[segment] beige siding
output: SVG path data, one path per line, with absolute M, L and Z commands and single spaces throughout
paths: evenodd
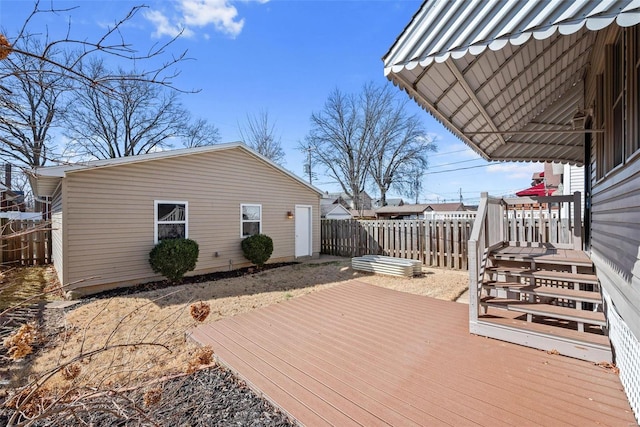
M 63 265 L 63 224 L 62 201 L 62 192 L 60 187 L 54 194 L 52 200 L 51 212 L 52 212 L 51 218 L 52 226 L 51 236 L 52 250 L 52 260 L 59 280 L 61 284 L 64 284 Z
M 116 283 L 128 284 L 157 278 L 148 265 L 148 255 L 154 243 L 154 200 L 189 202 L 188 224 L 189 236 L 200 245 L 200 254 L 195 273 L 231 269 L 249 265 L 240 248 L 240 203 L 262 204 L 262 232 L 274 239 L 274 250 L 271 261 L 294 259 L 294 220 L 286 218 L 287 211 L 293 211 L 296 204 L 313 205 L 313 253 L 319 253 L 320 247 L 319 194 L 294 179 L 244 151 L 238 148 L 71 173 L 66 178 L 65 231 L 68 239 L 65 254 L 69 281 L 86 279 L 82 287 Z
M 594 144 L 592 148 L 592 157 L 587 163 L 591 166 L 592 192 L 591 244 L 592 255 L 602 285 L 619 312 L 635 335 L 640 337 L 640 263 L 640 159 L 637 152 L 635 157 L 627 161 L 626 165 L 618 167 L 598 181 L 596 173 L 596 158 L 598 154 Z M 616 26 L 611 26 L 609 30 L 600 33 L 593 51 L 590 69 L 588 73 L 585 87 L 586 105 L 593 106 L 595 97 L 596 76 L 604 71 L 604 46 L 613 40 L 617 30 Z

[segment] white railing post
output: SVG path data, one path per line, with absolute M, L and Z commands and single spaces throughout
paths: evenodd
M 575 250 L 582 250 L 582 223 L 581 200 L 581 192 L 578 191 L 573 193 L 573 210 L 574 214 L 573 223 L 573 245 Z
M 483 191 L 475 220 L 473 226 L 468 244 L 469 295 L 469 316 L 470 328 L 477 323 L 479 308 L 479 297 L 480 275 L 482 259 L 487 239 L 486 233 L 488 213 L 488 193 Z
M 470 240 L 468 243 L 469 259 L 468 267 L 469 277 L 469 319 L 470 323 L 475 323 L 478 319 L 478 315 L 479 305 L 477 289 L 478 287 L 477 279 L 479 274 L 478 265 L 478 249 L 477 251 L 478 242 L 474 240 Z

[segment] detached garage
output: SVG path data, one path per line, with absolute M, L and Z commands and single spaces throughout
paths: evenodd
M 269 262 L 284 262 L 303 257 L 317 257 L 320 250 L 320 191 L 241 143 L 227 143 L 213 146 L 160 152 L 137 156 L 94 161 L 78 164 L 37 168 L 32 173 L 32 184 L 37 197 L 50 200 L 51 205 L 53 261 L 60 281 L 76 295 L 89 294 L 116 287 L 132 285 L 160 279 L 149 267 L 148 255 L 153 246 L 162 238 L 187 237 L 199 243 L 200 253 L 194 275 L 240 268 L 251 265 L 243 256 L 240 246 L 241 239 L 251 234 L 264 233 L 273 239 L 275 249 Z

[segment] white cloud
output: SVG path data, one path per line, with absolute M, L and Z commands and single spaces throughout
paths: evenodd
M 492 173 L 500 173 L 505 174 L 508 179 L 528 179 L 532 177 L 533 173 L 544 171 L 544 165 L 541 163 L 510 163 L 502 162 L 500 163 L 492 163 L 487 168 L 487 172 Z
M 234 37 L 240 33 L 244 25 L 244 19 L 238 19 L 238 13 L 236 8 L 227 0 L 181 0 L 179 4 L 180 9 L 188 26 L 203 27 L 213 24 L 216 30 Z
M 212 26 L 218 32 L 233 37 L 238 36 L 244 27 L 244 18 L 240 18 L 237 9 L 233 4 L 235 0 L 176 0 L 172 3 L 173 11 L 164 13 L 158 10 L 150 10 L 143 15 L 157 28 L 153 35 L 157 37 L 166 36 L 175 37 L 182 31 L 182 36 L 191 37 L 195 36 L 195 30 Z M 259 3 L 265 3 L 269 0 L 258 0 Z M 206 33 L 203 37 L 210 37 Z
M 185 27 L 183 23 L 179 22 L 171 23 L 168 17 L 161 12 L 156 10 L 149 10 L 144 12 L 144 17 L 154 25 L 156 29 L 153 35 L 159 38 L 163 36 L 176 37 L 182 33 L 183 36 L 190 37 L 194 34 L 192 31 Z

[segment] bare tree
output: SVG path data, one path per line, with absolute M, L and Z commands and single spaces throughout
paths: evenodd
M 189 125 L 186 128 L 183 135 L 181 135 L 184 146 L 189 148 L 205 146 L 216 144 L 220 141 L 220 135 L 219 130 L 205 119 L 199 118 Z
M 276 135 L 275 122 L 270 122 L 268 111 L 263 109 L 259 114 L 251 116 L 247 114 L 247 119 L 244 128 L 240 126 L 240 135 L 244 142 L 259 153 L 278 164 L 282 164 L 285 156 L 284 150 L 282 149 L 280 137 Z
M 415 186 L 416 176 L 428 166 L 428 153 L 436 151 L 436 146 L 432 138 L 428 136 L 421 121 L 417 115 L 410 115 L 406 113 L 407 100 L 398 101 L 395 95 L 397 91 L 391 92 L 388 86 L 381 88 L 366 86 L 364 91 L 372 91 L 371 96 L 377 98 L 381 110 L 371 134 L 371 139 L 375 147 L 371 164 L 371 176 L 380 193 L 380 206 L 386 206 L 386 193 L 392 188 L 406 192 L 408 183 L 410 188 Z
M 64 73 L 55 71 L 52 64 L 42 59 L 41 55 L 11 55 L 0 62 L 0 123 L 0 155 L 3 159 L 19 164 L 34 167 L 45 165 L 50 149 L 49 133 L 60 111 L 64 110 L 63 94 L 67 87 L 66 77 Z M 43 53 L 46 48 L 37 38 L 24 38 L 19 41 L 22 48 L 31 52 Z M 65 62 L 60 52 L 50 49 L 48 55 L 61 63 Z
M 360 196 L 364 191 L 368 177 L 373 146 L 370 142 L 368 129 L 373 125 L 366 120 L 371 120 L 371 114 L 366 111 L 370 101 L 357 96 L 345 94 L 336 88 L 330 95 L 321 111 L 312 113 L 311 118 L 311 129 L 306 138 L 306 143 L 304 148 L 309 149 L 314 162 L 325 167 L 327 173 L 339 183 L 345 193 L 355 201 L 355 209 L 361 209 Z
M 358 210 L 362 208 L 361 197 L 368 183 L 373 182 L 380 190 L 383 203 L 387 192 L 391 187 L 400 188 L 408 170 L 415 166 L 426 167 L 426 153 L 434 150 L 435 146 L 427 137 L 423 127 L 417 116 L 406 114 L 406 102 L 398 101 L 395 95 L 388 87 L 379 87 L 369 83 L 364 85 L 359 94 L 345 94 L 336 89 L 330 95 L 322 111 L 311 115 L 311 129 L 306 139 L 305 149 L 310 149 L 315 163 L 325 167 L 328 174 L 340 184 L 344 192 L 353 199 Z
M 408 167 L 406 172 L 401 175 L 405 178 L 399 183 L 398 188 L 401 193 L 413 199 L 415 204 L 419 204 L 419 198 L 423 188 L 424 167 L 416 165 L 412 165 Z
M 69 146 L 73 152 L 79 155 L 100 158 L 113 158 L 139 155 L 171 147 L 174 141 L 186 137 L 187 143 L 192 145 L 214 142 L 217 135 L 217 129 L 203 121 L 196 122 L 195 126 L 190 123 L 190 114 L 182 105 L 176 91 L 170 91 L 163 87 L 133 77 L 137 74 L 120 70 L 123 79 L 104 81 L 101 86 L 85 85 L 83 89 L 75 92 L 75 98 L 69 106 L 65 119 L 66 129 L 64 133 L 70 139 Z M 101 76 L 114 74 L 106 69 L 102 61 L 95 61 L 89 65 L 85 74 L 96 80 L 101 80 Z
M 121 30 L 144 6 L 135 6 L 121 19 L 117 21 L 95 40 L 73 38 L 70 22 L 66 35 L 58 40 L 50 40 L 34 20 L 37 16 L 45 14 L 57 14 L 70 11 L 75 8 L 60 9 L 41 7 L 40 1 L 34 1 L 33 8 L 16 34 L 0 34 L 0 158 L 27 167 L 43 166 L 51 157 L 58 159 L 53 152 L 55 148 L 50 139 L 50 131 L 58 122 L 68 100 L 67 93 L 77 90 L 80 85 L 89 85 L 106 88 L 108 82 L 125 79 L 131 79 L 161 86 L 172 87 L 172 82 L 177 73 L 172 67 L 185 59 L 185 51 L 161 63 L 156 60 L 167 57 L 167 49 L 176 39 L 155 46 L 141 54 L 124 40 Z M 104 74 L 98 79 L 83 72 L 81 65 L 89 59 L 109 57 L 140 64 L 153 64 L 151 68 L 134 75 Z M 114 90 L 113 84 L 108 90 Z

